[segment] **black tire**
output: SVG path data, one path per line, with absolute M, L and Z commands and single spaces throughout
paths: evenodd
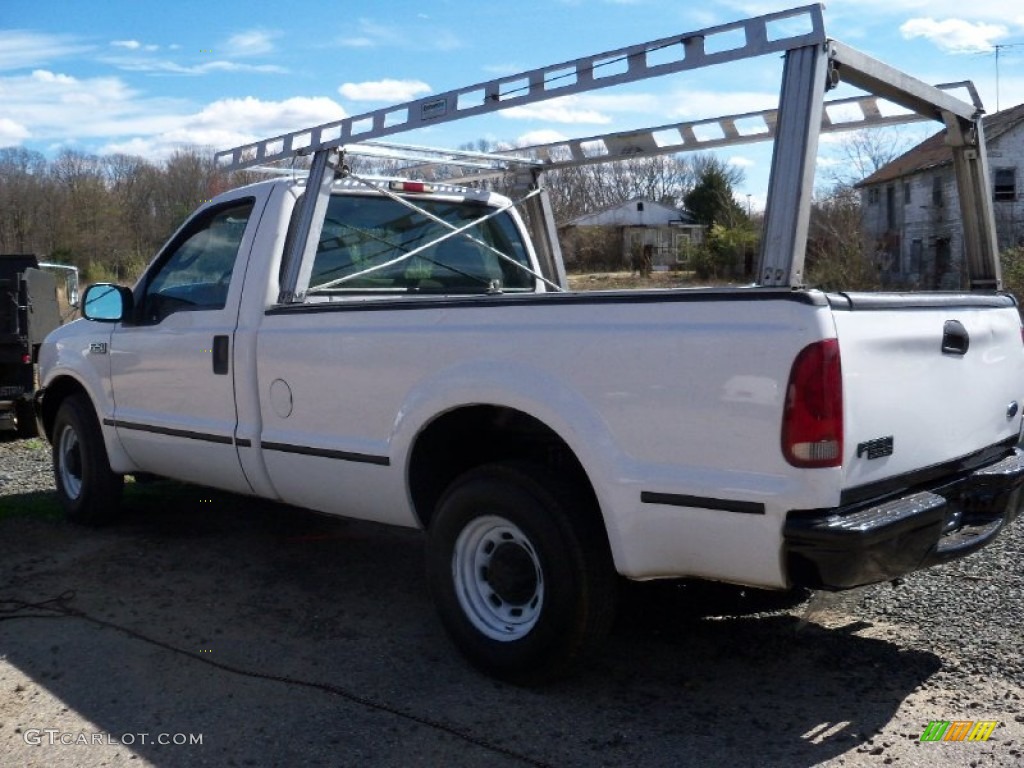
M 580 659 L 597 646 L 607 633 L 614 615 L 617 579 L 603 529 L 597 515 L 583 506 L 586 496 L 542 467 L 528 464 L 491 464 L 470 471 L 458 478 L 442 496 L 429 529 L 427 558 L 428 582 L 443 625 L 456 646 L 473 665 L 491 676 L 520 685 L 538 685 L 570 673 Z
M 32 403 L 29 401 L 18 401 L 15 405 L 15 414 L 17 425 L 17 434 L 20 439 L 30 439 L 38 436 L 38 430 Z
M 84 394 L 68 396 L 60 405 L 55 418 L 51 442 L 57 493 L 68 520 L 85 525 L 99 525 L 110 522 L 118 516 L 124 477 L 111 471 L 99 424 L 90 402 Z

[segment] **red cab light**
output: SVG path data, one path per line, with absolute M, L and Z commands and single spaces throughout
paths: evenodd
M 389 188 L 393 191 L 397 191 L 411 193 L 428 193 L 433 191 L 433 187 L 429 184 L 423 182 L 407 181 L 390 181 Z
M 841 466 L 843 451 L 843 404 L 840 353 L 838 339 L 827 339 L 808 345 L 799 353 L 793 363 L 786 391 L 782 428 L 782 450 L 787 461 L 793 466 L 809 468 L 834 467 Z

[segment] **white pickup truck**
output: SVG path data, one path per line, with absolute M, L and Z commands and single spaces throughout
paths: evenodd
M 783 13 L 671 38 L 683 52 L 677 62 L 647 62 L 659 41 L 540 69 L 508 80 L 532 84 L 526 92 L 500 97 L 503 79 L 400 106 L 405 125 L 392 108 L 224 153 L 234 167 L 302 154 L 314 156 L 309 172 L 232 189 L 201 207 L 162 249 L 133 288 L 93 284 L 83 296 L 83 319 L 51 333 L 42 348 L 38 418 L 51 441 L 58 493 L 71 520 L 97 524 L 115 516 L 124 474 L 150 473 L 341 515 L 426 530 L 429 583 L 448 634 L 473 664 L 503 679 L 533 683 L 557 674 L 602 636 L 611 619 L 619 579 L 695 577 L 767 588 L 842 589 L 885 580 L 969 553 L 988 543 L 1017 514 L 1024 463 L 1018 444 L 1024 388 L 1024 343 L 1015 299 L 1000 292 L 980 110 L 823 36 L 818 7 L 808 6 L 809 32 L 774 40 L 764 29 Z M 777 139 L 758 284 L 752 287 L 584 293 L 568 292 L 540 181 L 551 160 L 472 155 L 470 165 L 507 162 L 529 178 L 526 217 L 502 194 L 444 183 L 363 177 L 344 166 L 345 155 L 381 134 L 598 86 L 598 62 L 622 57 L 633 79 L 716 62 L 698 43 L 722 31 L 742 30 L 748 44 L 728 54 L 734 59 L 782 51 L 786 58 L 780 109 L 766 120 Z M 801 285 L 817 134 L 831 127 L 823 94 L 838 76 L 945 126 L 960 175 L 970 290 L 942 294 L 827 293 Z M 632 141 L 629 155 L 657 149 L 634 132 L 607 140 L 606 148 Z M 551 73 L 576 72 L 574 85 L 549 86 Z M 683 124 L 679 144 L 701 146 Z M 463 95 L 483 92 L 479 106 Z

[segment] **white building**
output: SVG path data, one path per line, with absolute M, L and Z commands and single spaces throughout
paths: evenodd
M 705 228 L 696 222 L 690 213 L 665 204 L 645 199 L 634 199 L 576 218 L 559 228 L 564 259 L 570 264 L 588 262 L 588 251 L 594 250 L 593 235 L 601 234 L 603 259 L 606 268 L 629 267 L 646 254 L 650 257 L 650 265 L 656 267 L 685 266 L 692 248 L 703 242 Z
M 950 149 L 944 144 L 944 131 L 932 136 L 857 184 L 861 194 L 864 232 L 875 253 L 884 280 L 893 284 L 942 289 L 956 289 L 964 285 L 964 258 L 959 205 Z M 1024 108 L 1023 104 L 983 118 L 992 181 L 992 192 L 1000 250 L 1024 244 L 1024 195 L 1020 194 L 1024 167 Z

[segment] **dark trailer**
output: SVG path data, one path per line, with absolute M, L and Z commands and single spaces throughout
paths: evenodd
M 34 255 L 0 255 L 0 430 L 17 429 L 19 435 L 26 437 L 35 436 L 36 430 L 32 407 L 32 397 L 36 387 L 35 365 L 39 346 L 47 334 L 62 324 L 57 293 L 57 280 L 54 274 L 43 270 Z

